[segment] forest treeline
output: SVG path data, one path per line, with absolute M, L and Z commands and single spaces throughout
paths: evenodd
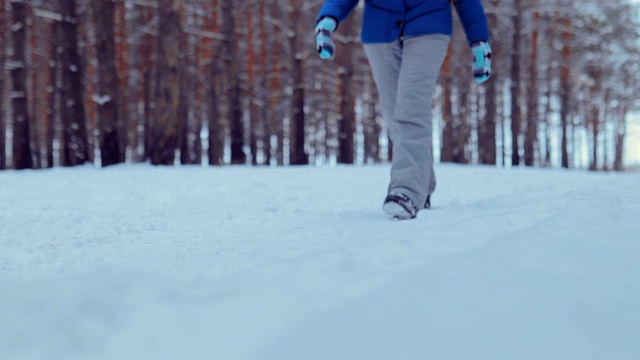
M 387 162 L 392 155 L 385 126 L 377 105 L 377 94 L 359 39 L 362 7 L 338 29 L 336 59 L 321 61 L 315 51 L 313 28 L 322 0 L 0 0 L 0 169 L 20 169 L 91 164 L 105 166 L 126 162 L 149 162 L 156 165 L 191 164 L 355 164 Z M 476 85 L 470 71 L 471 55 L 459 24 L 441 74 L 434 106 L 437 154 L 442 162 L 550 167 L 588 167 L 593 170 L 623 170 L 627 113 L 638 108 L 640 85 L 640 25 L 637 6 L 626 0 L 483 0 L 492 33 L 493 78 L 484 85 Z

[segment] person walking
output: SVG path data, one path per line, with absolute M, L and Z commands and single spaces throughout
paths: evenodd
M 383 211 L 391 217 L 402 220 L 415 218 L 419 210 L 429 208 L 431 198 L 437 184 L 433 167 L 432 130 L 432 117 L 431 104 L 440 69 L 444 60 L 453 31 L 452 8 L 456 8 L 473 55 L 473 74 L 478 84 L 488 80 L 491 74 L 491 54 L 489 30 L 485 13 L 480 0 L 365 0 L 361 38 L 379 94 L 382 113 L 389 130 L 389 135 L 393 145 L 393 155 L 388 192 L 383 204 Z M 315 29 L 317 50 L 322 59 L 331 59 L 335 52 L 335 44 L 331 37 L 340 24 L 358 4 L 359 0 L 326 0 L 318 15 Z

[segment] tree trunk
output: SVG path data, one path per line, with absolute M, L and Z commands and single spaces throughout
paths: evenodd
M 294 59 L 293 70 L 292 77 L 293 75 L 294 86 L 292 104 L 291 130 L 290 165 L 307 165 L 309 162 L 309 157 L 305 149 L 305 114 L 304 110 L 305 104 L 305 89 L 303 67 L 302 59 L 296 55 Z
M 479 130 L 479 135 L 478 139 L 479 143 L 479 158 L 480 164 L 496 165 L 497 156 L 496 149 L 496 129 L 497 107 L 497 88 L 499 82 L 495 75 L 493 77 L 486 86 L 486 112 L 485 119 L 480 119 L 478 124 Z
M 119 131 L 123 129 L 119 125 L 118 119 L 120 94 L 118 75 L 116 63 L 116 57 L 114 35 L 114 26 L 115 4 L 112 0 L 92 0 L 96 31 L 96 42 L 98 65 L 98 93 L 94 100 L 97 105 L 97 110 L 99 121 L 101 161 L 103 167 L 121 163 L 120 140 Z
M 228 118 L 230 129 L 231 151 L 231 164 L 246 164 L 246 155 L 244 151 L 244 128 L 241 104 L 241 88 L 239 78 L 239 67 L 240 63 L 238 53 L 238 47 L 235 34 L 236 23 L 233 11 L 235 1 L 225 0 L 222 5 L 222 12 L 224 20 L 225 37 L 224 41 L 225 84 L 225 93 L 227 98 L 228 114 Z
M 545 132 L 545 146 L 543 155 L 544 161 L 543 165 L 546 167 L 551 167 L 551 141 L 552 135 L 550 117 L 546 117 L 548 118 L 545 121 L 546 125 Z
M 4 72 L 5 64 L 5 50 L 7 47 L 5 41 L 6 22 L 5 15 L 5 0 L 0 0 L 0 170 L 4 170 L 7 168 L 6 149 L 5 151 L 6 143 L 5 105 L 4 90 L 6 88 Z
M 552 94 L 552 89 L 553 75 L 548 74 L 547 82 L 546 95 L 545 120 L 545 145 L 544 152 L 542 156 L 544 160 L 544 167 L 551 167 L 551 148 L 552 130 L 551 117 L 553 112 L 551 100 Z
M 339 66 L 341 70 L 339 73 L 339 90 L 338 92 L 340 101 L 339 130 L 339 134 L 338 145 L 339 143 L 338 163 L 345 164 L 353 164 L 355 152 L 354 142 L 355 124 L 355 97 L 353 93 L 353 81 L 354 71 L 353 56 L 354 41 L 349 41 L 343 45 L 341 50 L 338 55 Z M 342 29 L 345 36 L 352 38 L 355 32 L 354 25 L 354 19 L 350 18 L 342 24 Z
M 139 44 L 140 62 L 142 78 L 141 100 L 143 104 L 142 115 L 142 119 L 140 120 L 143 130 L 140 135 L 141 139 L 139 141 L 143 143 L 143 153 L 138 160 L 143 161 L 150 159 L 151 149 L 151 138 L 153 111 L 154 104 L 153 95 L 153 69 L 154 63 L 152 60 L 154 42 L 157 42 L 157 37 L 146 34 L 142 36 Z M 140 11 L 140 26 L 144 26 L 154 18 L 153 9 L 143 7 Z
M 112 17 L 115 27 L 113 30 L 115 38 L 115 54 L 118 84 L 119 90 L 117 93 L 117 111 L 118 117 L 117 128 L 119 151 L 119 162 L 126 162 L 126 157 L 127 149 L 130 145 L 129 116 L 128 108 L 129 98 L 129 63 L 128 58 L 130 54 L 129 51 L 127 27 L 126 1 L 113 1 L 115 9 L 115 17 Z M 100 36 L 99 32 L 95 35 Z
M 224 127 L 221 121 L 220 102 L 220 98 L 222 95 L 222 80 L 219 69 L 219 54 L 216 54 L 211 63 L 210 85 L 209 94 L 208 119 L 209 133 L 208 156 L 210 165 L 224 165 L 224 142 L 225 136 Z
M 496 136 L 496 131 L 498 112 L 498 108 L 497 104 L 498 98 L 498 87 L 500 84 L 497 72 L 493 73 L 491 81 L 487 82 L 485 86 L 486 91 L 485 96 L 485 108 L 486 110 L 484 119 L 479 119 L 478 128 L 478 138 L 479 164 L 496 165 L 497 161 Z M 498 65 L 497 62 L 500 57 L 502 52 L 498 41 L 492 43 L 493 58 L 494 66 Z M 497 20 L 497 16 L 493 13 L 487 13 L 489 24 L 496 24 Z M 498 6 L 498 1 L 493 1 L 494 8 Z
M 28 112 L 27 83 L 26 50 L 26 37 L 27 3 L 20 0 L 11 0 L 12 21 L 11 28 L 13 32 L 13 56 L 11 64 L 9 67 L 11 74 L 13 84 L 11 97 L 12 101 L 13 121 L 13 165 L 15 169 L 25 169 L 32 168 L 32 162 L 30 144 L 30 128 Z
M 522 111 L 520 106 L 521 90 L 520 52 L 521 33 L 522 0 L 514 0 L 513 33 L 511 55 L 511 124 L 512 146 L 512 166 L 520 166 L 520 137 L 522 117 Z
M 609 158 L 610 138 L 609 134 L 607 130 L 607 123 L 611 118 L 611 98 L 611 89 L 606 89 L 604 96 L 604 103 L 601 110 L 600 114 L 600 118 L 603 128 L 604 133 L 603 136 L 603 162 L 602 169 L 607 172 L 611 170 L 609 166 Z
M 607 117 L 606 110 L 605 112 L 602 116 L 602 121 L 603 121 L 605 125 L 603 131 L 604 129 L 603 138 L 603 152 L 602 157 L 603 161 L 602 166 L 602 170 L 606 172 L 610 171 L 609 162 L 609 144 L 610 146 L 609 140 L 610 138 L 606 127 Z
M 277 111 L 275 117 L 273 118 L 274 122 L 271 127 L 277 127 L 275 134 L 277 140 L 276 143 L 276 161 L 278 165 L 285 165 L 284 148 L 285 144 L 284 143 L 285 134 L 284 127 L 284 121 L 281 123 L 277 123 L 276 121 L 284 117 L 281 111 Z
M 307 165 L 309 162 L 309 157 L 305 150 L 305 89 L 305 82 L 303 64 L 303 58 L 300 47 L 298 36 L 298 22 L 301 15 L 299 9 L 292 4 L 291 21 L 294 35 L 290 37 L 290 48 L 292 60 L 292 71 L 291 75 L 293 83 L 292 108 L 290 135 L 291 142 L 290 145 L 290 165 Z M 344 49 L 345 54 L 348 50 Z
M 181 43 L 185 44 L 180 54 L 180 66 L 181 78 L 179 96 L 179 102 L 178 117 L 180 120 L 179 136 L 180 160 L 180 165 L 190 165 L 194 163 L 195 154 L 193 148 L 196 132 L 193 95 L 196 93 L 197 83 L 194 76 L 195 72 L 196 64 L 200 59 L 196 57 L 196 46 L 193 34 L 182 34 Z M 195 26 L 194 14 L 185 14 L 183 8 L 180 13 L 184 20 L 184 27 L 190 27 Z
M 231 164 L 237 164 L 241 165 L 246 164 L 246 155 L 244 151 L 244 128 L 241 105 L 240 99 L 241 90 L 239 82 L 236 80 L 231 80 L 232 84 L 227 93 L 228 118 L 230 123 L 231 151 Z M 232 65 L 234 68 L 236 65 Z
M 150 159 L 151 151 L 151 137 L 153 113 L 152 108 L 153 99 L 152 92 L 152 77 L 153 71 L 149 68 L 145 68 L 143 71 L 143 95 L 143 116 L 144 132 L 142 136 L 144 144 L 144 153 L 141 157 L 142 161 Z
M 197 36 L 188 36 L 190 49 L 187 55 L 189 58 L 190 68 L 187 74 L 184 75 L 185 79 L 184 97 L 191 130 L 189 141 L 190 147 L 190 164 L 195 165 L 202 165 L 202 130 L 204 123 L 204 112 L 205 105 L 203 88 L 206 80 L 206 72 L 209 67 L 201 65 L 210 63 L 211 56 L 207 53 L 203 53 L 201 46 L 203 39 Z M 196 26 L 200 23 L 199 15 L 191 14 L 185 9 L 185 14 L 190 18 L 188 26 Z M 207 18 L 211 16 L 210 13 L 206 13 Z
M 193 130 L 190 124 L 191 122 L 190 111 L 187 96 L 188 89 L 192 89 L 192 85 L 186 70 L 190 65 L 187 64 L 191 61 L 185 58 L 182 62 L 184 68 L 179 70 L 181 73 L 179 95 L 178 114 L 177 112 L 179 127 L 178 131 L 180 135 L 179 148 L 180 146 L 180 163 L 183 165 L 188 165 L 193 163 L 193 153 L 190 139 L 192 134 L 194 134 Z M 183 39 L 182 43 L 187 43 L 186 39 Z
M 57 91 L 58 87 L 57 83 L 60 69 L 59 62 L 60 58 L 57 50 L 59 45 L 59 22 L 54 22 L 50 25 L 51 33 L 50 60 L 48 64 L 49 68 L 49 83 L 47 87 L 47 105 L 45 121 L 45 143 L 46 141 L 45 151 L 46 166 L 50 168 L 54 167 L 54 146 L 53 148 L 55 129 L 54 131 L 54 126 L 56 119 L 56 102 L 58 93 Z
M 590 171 L 598 171 L 598 151 L 600 130 L 600 126 L 599 121 L 600 111 L 598 107 L 594 106 L 592 110 L 590 115 L 591 119 L 592 141 L 592 156 L 589 168 Z
M 34 21 L 33 7 L 28 8 L 27 21 L 27 30 L 29 45 L 29 56 L 28 65 L 29 80 L 27 80 L 28 88 L 28 98 L 35 100 L 29 102 L 30 136 L 30 144 L 33 168 L 41 168 L 42 163 L 40 138 L 39 134 L 41 127 L 41 111 L 42 101 L 37 101 L 40 97 L 39 90 L 43 88 L 43 80 L 46 79 L 46 71 L 36 71 L 36 69 L 40 70 L 44 69 L 46 61 L 41 51 L 40 42 L 43 37 L 39 30 L 42 24 L 38 22 Z
M 60 108 L 63 125 L 62 166 L 72 166 L 84 164 L 89 158 L 87 141 L 86 118 L 84 104 L 83 65 L 78 48 L 78 21 L 76 0 L 61 0 L 61 10 L 64 20 L 61 24 L 62 54 L 62 76 L 61 103 Z
M 561 148 L 562 164 L 562 168 L 569 168 L 568 143 L 567 134 L 568 136 L 568 123 L 570 99 L 570 77 L 569 64 L 571 57 L 570 43 L 571 37 L 570 31 L 571 21 L 570 19 L 565 19 L 565 27 L 563 37 L 563 44 L 562 55 L 560 95 L 561 99 L 561 109 L 560 116 L 562 132 Z
M 180 15 L 175 9 L 162 5 L 159 9 L 159 24 L 157 54 L 157 62 L 155 92 L 156 106 L 155 121 L 152 128 L 151 143 L 151 164 L 156 165 L 173 165 L 175 160 L 175 153 L 179 145 L 179 131 L 182 125 L 179 115 L 180 96 L 181 86 L 180 55 L 182 49 Z
M 260 121 L 258 125 L 261 130 L 260 134 L 256 136 L 262 144 L 263 164 L 269 165 L 270 161 L 270 132 L 268 131 L 269 107 L 268 74 L 269 74 L 268 61 L 269 52 L 267 46 L 267 42 L 271 33 L 267 26 L 267 22 L 268 10 L 265 1 L 260 1 L 259 6 L 259 31 L 260 47 L 259 51 L 260 73 L 260 79 L 259 102 L 260 103 L 259 114 Z
M 195 135 L 193 147 L 194 155 L 193 159 L 193 164 L 202 165 L 203 146 L 201 137 L 204 121 L 206 104 L 205 99 L 205 83 L 207 80 L 207 67 L 202 64 L 209 64 L 212 58 L 211 53 L 210 39 L 199 39 L 195 38 L 195 65 L 194 72 L 192 76 L 193 88 L 194 94 L 191 100 L 195 100 L 195 104 L 192 104 L 194 117 L 194 133 Z M 205 14 L 203 21 L 204 30 L 208 30 L 210 26 L 211 13 L 209 10 L 208 5 L 204 5 Z
M 453 162 L 453 151 L 455 139 L 453 125 L 453 105 L 451 100 L 453 83 L 452 74 L 451 53 L 454 49 L 450 46 L 443 64 L 442 75 L 443 99 L 442 111 L 443 123 L 444 122 L 441 149 L 441 162 Z
M 246 13 L 246 22 L 248 30 L 246 33 L 247 43 L 247 58 L 248 98 L 247 100 L 249 112 L 249 144 L 251 160 L 251 165 L 258 165 L 258 135 L 259 127 L 263 122 L 259 118 L 262 113 L 254 100 L 259 92 L 258 82 L 256 80 L 257 61 L 256 60 L 256 34 L 260 34 L 260 29 L 257 23 L 260 19 L 256 19 L 256 9 L 257 3 L 249 4 Z M 264 1 L 260 1 L 260 6 L 264 6 Z
M 560 99 L 560 90 L 556 90 L 554 84 L 561 75 L 560 66 L 561 60 L 556 50 L 561 40 L 561 33 L 559 30 L 560 23 L 557 12 L 554 14 L 551 20 L 551 25 L 546 32 L 546 38 L 544 42 L 546 44 L 545 51 L 549 54 L 545 64 L 546 68 L 540 73 L 544 75 L 545 84 L 544 85 L 544 92 L 546 101 L 543 113 L 543 120 L 540 121 L 544 123 L 545 129 L 544 134 L 545 144 L 544 148 L 541 147 L 541 162 L 544 167 L 552 167 L 552 140 L 554 131 L 552 121 L 552 117 L 554 113 L 552 98 L 556 97 Z
M 506 167 L 507 161 L 507 148 L 506 144 L 507 134 L 507 118 L 504 104 L 506 103 L 505 94 L 505 90 L 499 88 L 498 95 L 498 107 L 499 121 L 501 129 L 501 163 L 502 167 Z
M 524 156 L 525 166 L 531 167 L 535 165 L 535 160 L 536 156 L 535 145 L 537 141 L 538 117 L 538 41 L 538 12 L 533 13 L 533 30 L 531 38 L 531 54 L 528 79 L 527 110 L 528 117 L 527 120 L 527 128 L 525 133 Z M 536 5 L 535 1 L 532 1 L 532 6 Z
M 587 108 L 591 108 L 590 112 L 587 116 L 587 124 L 590 124 L 593 139 L 592 144 L 592 155 L 589 170 L 594 171 L 598 170 L 598 153 L 600 130 L 601 103 L 598 96 L 600 89 L 601 74 L 599 70 L 593 69 L 589 73 L 593 81 L 594 82 L 590 90 L 590 101 L 593 103 Z M 573 147 L 577 149 L 577 146 Z
M 470 138 L 469 121 L 470 114 L 469 105 L 469 86 L 460 86 L 458 93 L 458 104 L 459 104 L 456 124 L 455 129 L 455 138 L 454 157 L 453 162 L 460 164 L 469 164 L 470 154 L 468 154 L 468 147 Z
M 626 111 L 624 108 L 621 113 L 616 127 L 615 142 L 615 158 L 613 167 L 614 171 L 624 171 L 624 164 L 623 157 L 625 146 L 626 124 Z
M 61 152 L 61 162 L 63 166 L 73 166 L 85 164 L 89 158 L 87 141 L 86 118 L 84 104 L 83 69 L 83 63 L 78 48 L 78 21 L 76 0 L 60 0 L 61 13 L 64 19 L 61 24 L 61 39 L 62 43 L 61 66 L 62 84 L 60 100 L 60 108 L 63 130 Z
M 371 76 L 369 75 L 365 77 L 364 94 L 363 100 L 364 114 L 363 126 L 364 130 L 364 163 L 378 163 L 380 159 L 379 145 L 380 127 L 378 124 L 378 118 L 376 108 L 376 100 L 375 85 Z

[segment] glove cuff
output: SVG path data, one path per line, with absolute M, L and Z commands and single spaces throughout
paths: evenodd
M 473 47 L 485 44 L 489 44 L 489 41 L 483 40 L 477 40 L 479 41 L 475 41 L 470 44 L 471 47 Z
M 322 32 L 328 32 L 329 34 L 333 33 L 336 29 L 338 24 L 336 20 L 332 17 L 328 16 L 324 16 L 326 17 L 323 17 L 319 20 L 315 29 L 316 34 L 318 34 Z

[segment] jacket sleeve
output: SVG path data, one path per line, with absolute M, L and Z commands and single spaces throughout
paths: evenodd
M 490 41 L 490 37 L 487 18 L 480 0 L 453 0 L 453 2 L 466 34 L 467 39 L 470 44 L 477 41 Z
M 334 18 L 339 24 L 343 21 L 356 6 L 360 0 L 327 0 L 321 9 L 318 16 L 316 20 L 317 22 L 323 17 L 329 16 Z

